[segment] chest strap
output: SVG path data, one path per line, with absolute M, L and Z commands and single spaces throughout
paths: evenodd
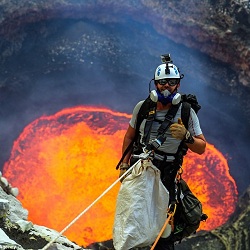
M 164 134 L 173 122 L 173 120 L 179 108 L 180 104 L 172 105 L 165 116 L 165 118 L 158 129 L 157 134 L 158 132 L 157 138 L 161 138 L 162 143 L 166 140 L 164 139 L 166 139 Z M 149 142 L 150 137 L 150 133 L 152 126 L 153 123 L 155 119 L 156 114 L 156 110 L 153 110 L 155 111 L 151 113 L 153 114 L 149 114 L 148 118 L 147 118 L 144 130 L 143 142 L 144 142 L 146 146 Z M 164 141 L 162 141 L 163 139 Z

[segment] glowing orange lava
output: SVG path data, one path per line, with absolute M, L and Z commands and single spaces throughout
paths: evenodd
M 121 146 L 124 134 L 127 128 L 130 115 L 96 107 L 76 107 L 65 109 L 51 116 L 44 116 L 36 120 L 26 127 L 14 144 L 9 161 L 5 163 L 3 172 L 13 186 L 18 186 L 20 193 L 18 198 L 29 212 L 29 220 L 36 224 L 45 226 L 59 231 L 63 229 L 117 179 L 118 173 L 115 167 L 121 155 Z M 207 222 L 202 224 L 202 228 L 210 230 L 224 223 L 234 210 L 237 197 L 237 191 L 235 183 L 229 173 L 227 162 L 221 153 L 209 143 L 207 151 L 202 157 L 189 153 L 184 165 L 184 178 L 203 203 L 204 210 L 209 216 Z M 111 239 L 116 197 L 119 189 L 119 183 L 97 203 L 72 226 L 64 234 L 79 245 L 86 246 L 92 243 L 104 241 Z
M 198 156 L 190 150 L 184 160 L 183 168 L 184 170 L 183 177 L 187 182 L 192 191 L 197 195 L 202 203 L 204 212 L 210 217 L 205 224 L 203 221 L 199 229 L 210 230 L 215 228 L 225 223 L 231 214 L 234 212 L 237 199 L 237 189 L 236 184 L 229 172 L 227 161 L 221 153 L 211 144 L 207 144 L 206 151 L 202 156 Z

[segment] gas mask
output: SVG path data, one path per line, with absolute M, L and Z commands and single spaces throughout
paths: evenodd
M 163 105 L 170 103 L 174 105 L 178 104 L 181 100 L 181 94 L 177 93 L 179 92 L 172 93 L 167 90 L 165 90 L 161 92 L 157 89 L 158 90 L 152 90 L 150 93 L 150 99 L 154 102 L 160 101 Z

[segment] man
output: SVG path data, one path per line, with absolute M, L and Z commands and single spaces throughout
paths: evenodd
M 120 166 L 120 177 L 129 167 L 129 162 L 131 166 L 134 163 L 132 153 L 140 153 L 148 145 L 157 145 L 157 147 L 153 146 L 149 149 L 153 149 L 154 154 L 153 163 L 161 172 L 161 180 L 169 192 L 170 200 L 170 204 L 176 204 L 175 181 L 176 175 L 182 163 L 182 156 L 180 153 L 180 145 L 186 144 L 187 147 L 192 151 L 198 154 L 203 154 L 206 146 L 206 141 L 199 124 L 199 120 L 194 110 L 191 107 L 188 123 L 188 130 L 183 124 L 181 118 L 182 103 L 181 102 L 181 95 L 177 92 L 180 86 L 180 82 L 183 77 L 178 68 L 174 65 L 170 59 L 170 55 L 163 55 L 162 60 L 163 64 L 159 65 L 156 70 L 154 76 L 154 82 L 156 90 L 151 91 L 150 96 L 152 102 L 155 102 L 155 110 L 152 112 L 154 115 L 153 119 L 144 119 L 141 123 L 139 129 L 139 136 L 136 135 L 137 131 L 136 127 L 138 113 L 144 101 L 141 101 L 135 106 L 131 120 L 123 141 L 122 152 L 124 153 L 129 146 L 137 137 L 135 145 L 125 156 Z M 177 107 L 173 118 L 167 129 L 162 137 L 162 141 L 156 140 L 159 135 L 159 129 L 170 109 L 172 110 L 174 106 Z M 174 249 L 174 242 L 172 241 L 171 236 L 166 239 L 160 238 L 156 246 L 155 250 L 169 250 Z M 155 144 L 156 141 L 159 145 Z

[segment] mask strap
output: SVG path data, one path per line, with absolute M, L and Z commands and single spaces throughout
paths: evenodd
M 149 94 L 151 91 L 151 83 L 154 79 L 154 78 L 150 80 L 149 85 Z
M 173 92 L 173 93 L 177 93 L 178 91 L 177 85 L 179 84 L 177 84 Z M 172 93 L 171 92 L 171 94 L 172 94 Z

